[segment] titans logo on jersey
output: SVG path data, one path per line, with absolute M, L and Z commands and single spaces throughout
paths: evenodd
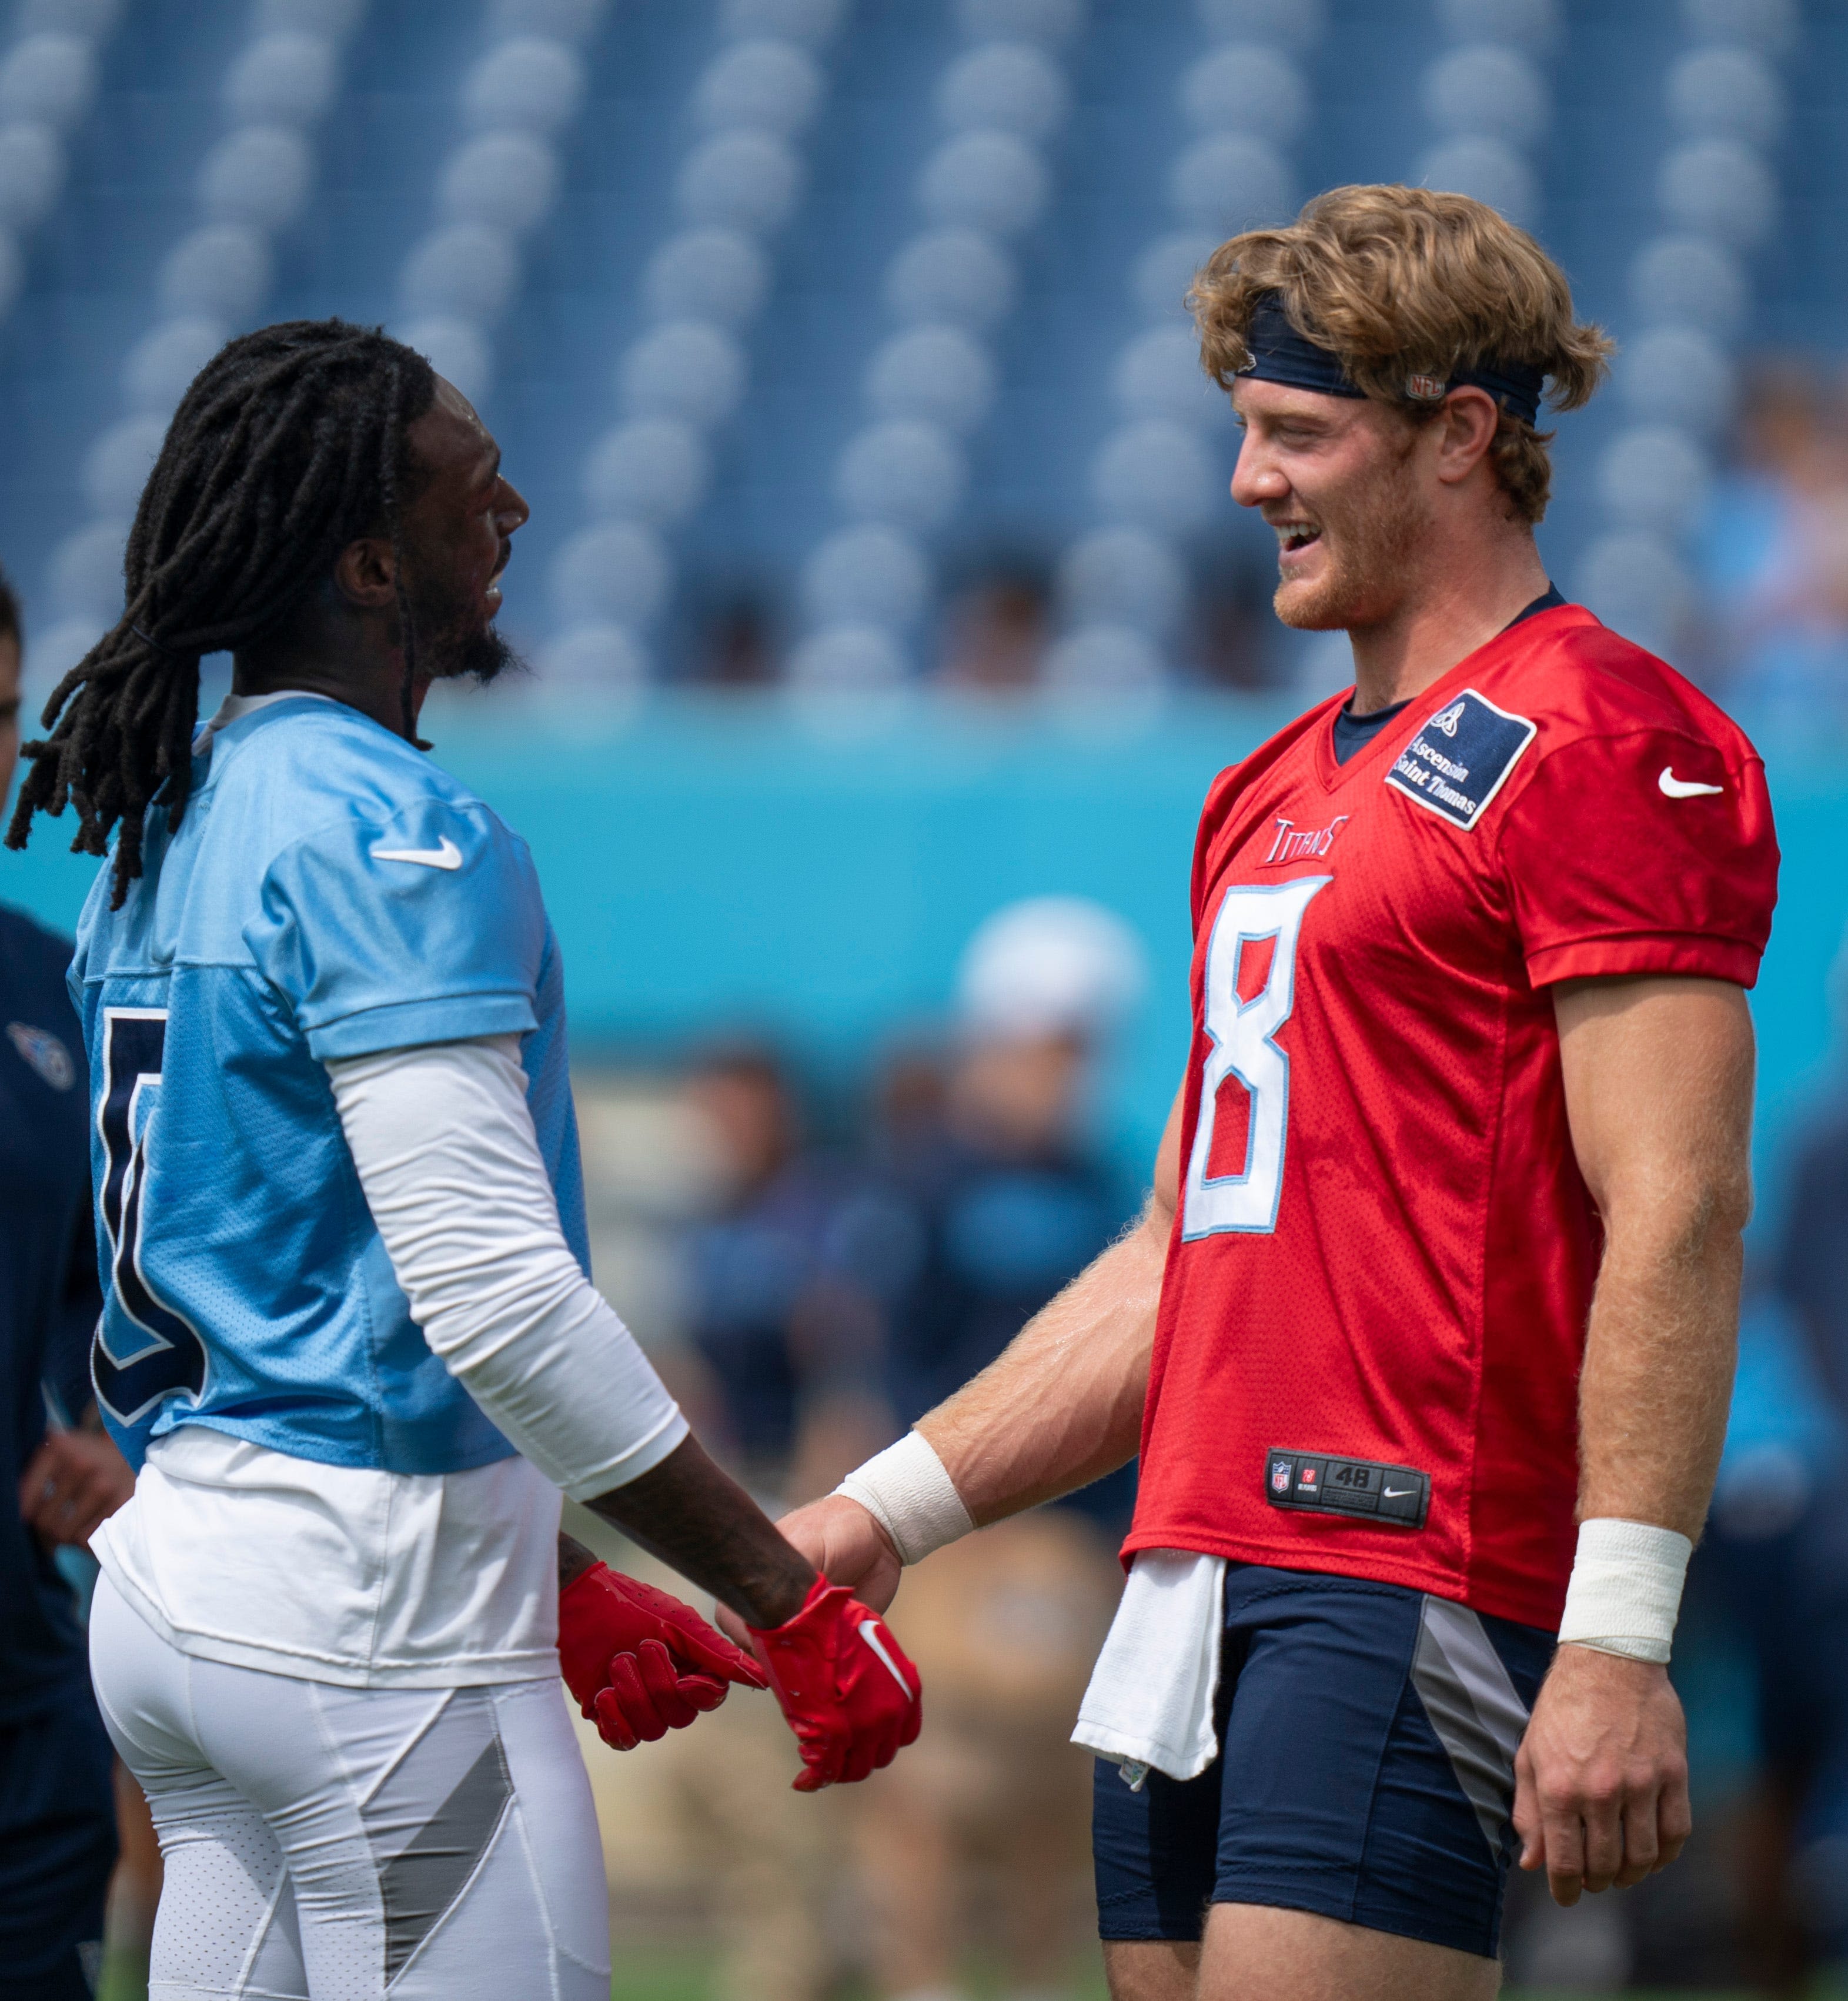
M 338 1122 L 325 1062 L 404 1046 L 499 1034 L 519 1035 L 535 1126 L 569 1241 L 587 1269 L 582 1192 L 566 1069 L 561 967 L 526 848 L 489 809 L 402 740 L 349 708 L 319 697 L 291 695 L 242 703 L 197 750 L 193 795 L 178 832 L 151 818 L 144 873 L 120 911 L 110 911 L 106 869 L 85 905 L 71 975 L 92 1077 L 92 1147 L 99 1269 L 106 1297 L 92 1355 L 99 1408 L 131 1462 L 176 1425 L 198 1422 L 305 1460 L 410 1474 L 453 1472 L 509 1456 L 512 1449 L 432 1354 L 409 1313 L 366 1205 Z

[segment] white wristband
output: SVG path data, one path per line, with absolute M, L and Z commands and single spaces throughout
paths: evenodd
M 1692 1543 L 1686 1536 L 1660 1526 L 1609 1518 L 1586 1520 L 1581 1524 L 1574 1568 L 1569 1582 L 1558 1640 L 1637 1660 L 1665 1664 L 1669 1659 Z
M 937 1549 L 972 1532 L 975 1525 L 936 1452 L 915 1429 L 848 1474 L 835 1491 L 861 1504 L 880 1522 L 904 1564 L 914 1564 Z

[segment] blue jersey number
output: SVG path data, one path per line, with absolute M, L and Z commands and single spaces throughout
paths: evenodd
M 123 1427 L 132 1427 L 168 1395 L 202 1392 L 207 1374 L 207 1352 L 195 1328 L 156 1297 L 141 1271 L 141 1251 L 145 1220 L 147 1141 L 161 1083 L 167 1017 L 165 1009 L 105 1009 L 102 1086 L 96 1116 L 106 1163 L 100 1205 L 110 1252 L 111 1293 L 128 1322 L 146 1338 L 127 1353 L 117 1353 L 109 1341 L 107 1312 L 98 1326 L 92 1353 L 92 1379 L 100 1406 Z
M 1203 1065 L 1195 1132 L 1185 1191 L 1182 1236 L 1187 1241 L 1225 1232 L 1268 1233 L 1276 1229 L 1285 1163 L 1289 1076 L 1289 1057 L 1273 1039 L 1293 1011 L 1296 963 L 1301 924 L 1309 903 L 1331 878 L 1302 878 L 1273 887 L 1236 887 L 1227 891 L 1209 940 L 1204 970 L 1202 1023 L 1211 1046 Z M 1209 1173 L 1220 1089 L 1234 1078 L 1249 1096 L 1244 1161 L 1239 1172 L 1215 1176 Z M 1247 999 L 1240 996 L 1241 961 L 1247 945 L 1272 942 L 1271 961 L 1262 987 Z

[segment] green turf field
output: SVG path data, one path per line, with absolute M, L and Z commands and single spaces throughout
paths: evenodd
M 698 1948 L 659 1948 L 639 1954 L 617 1969 L 612 1987 L 612 2001 L 712 2001 L 712 1958 Z M 1749 1995 L 1713 1989 L 1685 1994 L 1664 1989 L 1634 1990 L 1637 2001 L 1752 2001 Z M 1505 1990 L 1501 2001 L 1584 2001 L 1583 1992 L 1512 1988 Z M 1106 2001 L 1101 1974 L 1072 1989 L 1072 2001 Z M 1833 1985 L 1812 1989 L 1814 2001 L 1839 2001 L 1846 1990 Z M 867 1991 L 856 1985 L 840 1990 L 835 2001 L 870 2001 Z M 970 1982 L 970 1994 L 978 2001 L 995 1991 L 978 1978 Z

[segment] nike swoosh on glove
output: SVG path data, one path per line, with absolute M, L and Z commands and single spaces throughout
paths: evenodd
M 597 1562 L 560 1592 L 559 1646 L 562 1672 L 583 1714 L 612 1748 L 625 1751 L 687 1724 L 722 1702 L 733 1683 L 760 1690 L 768 1684 L 758 1664 L 678 1599 Z
M 809 1793 L 836 1783 L 856 1783 L 891 1762 L 899 1749 L 915 1741 L 921 1727 L 921 1678 L 879 1617 L 843 1587 L 818 1577 L 799 1613 L 778 1628 L 750 1630 L 775 1693 L 799 1744 L 805 1769 L 792 1784 L 795 1790 Z

